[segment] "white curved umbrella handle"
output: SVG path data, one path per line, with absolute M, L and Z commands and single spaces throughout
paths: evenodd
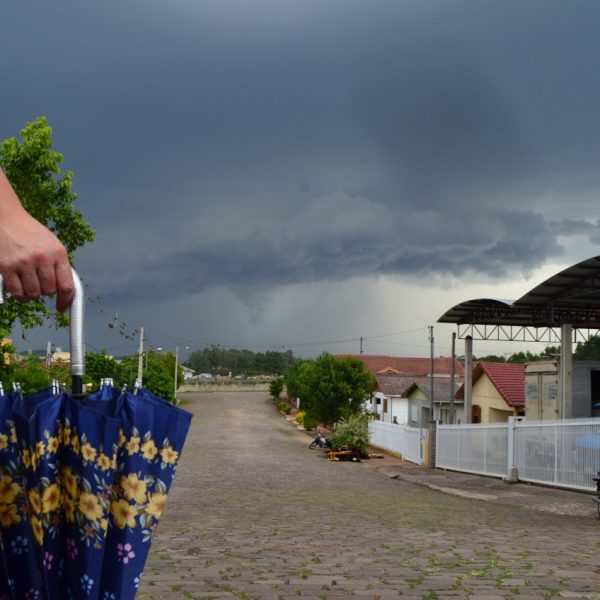
M 70 307 L 70 345 L 72 385 L 74 394 L 82 394 L 83 390 L 83 377 L 85 373 L 84 314 L 84 292 L 82 283 L 76 271 L 72 268 L 72 272 L 75 288 L 74 297 Z M 0 305 L 6 301 L 7 294 L 3 278 L 0 274 Z

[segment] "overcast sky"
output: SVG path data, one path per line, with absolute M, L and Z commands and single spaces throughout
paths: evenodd
M 137 344 L 107 325 L 116 322 L 128 336 L 142 324 L 153 346 L 201 348 L 212 343 L 258 350 L 291 349 L 299 355 L 357 351 L 363 335 L 365 353 L 428 356 L 427 328 L 456 303 L 479 296 L 514 300 L 556 271 L 600 253 L 598 194 L 600 187 L 600 3 L 594 1 L 498 0 L 138 0 L 97 2 L 4 0 L 0 13 L 0 139 L 17 135 L 24 124 L 44 114 L 54 129 L 55 148 L 64 154 L 64 168 L 74 170 L 79 209 L 97 232 L 96 242 L 75 253 L 75 266 L 95 301 L 87 307 L 88 345 L 118 354 L 133 352 Z M 50 335 L 62 344 L 63 333 L 32 331 L 17 347 L 42 347 Z M 436 354 L 449 354 L 452 326 L 436 325 Z M 476 343 L 475 354 L 532 349 L 488 343 Z

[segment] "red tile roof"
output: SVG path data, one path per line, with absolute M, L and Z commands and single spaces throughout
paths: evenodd
M 387 356 L 382 355 L 340 354 L 339 358 L 345 358 L 349 357 L 361 360 L 365 365 L 367 369 L 373 373 L 383 373 L 387 372 L 413 376 L 426 375 L 430 373 L 430 358 L 424 358 Z M 452 361 L 451 357 L 439 357 L 434 359 L 434 373 L 437 375 L 445 374 L 450 376 Z M 463 364 L 455 360 L 455 372 L 457 376 L 462 376 L 464 372 Z
M 507 404 L 512 407 L 522 407 L 525 403 L 525 365 L 521 364 L 485 362 L 479 362 L 473 370 L 473 385 L 484 373 L 489 378 Z M 464 398 L 464 384 L 457 392 L 456 397 L 460 398 Z

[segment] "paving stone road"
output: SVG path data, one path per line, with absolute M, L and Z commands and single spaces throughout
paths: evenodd
M 321 459 L 318 452 L 308 450 L 309 437 L 290 426 L 276 411 L 264 393 L 239 393 L 184 394 L 184 407 L 196 414 L 165 511 L 156 535 L 138 595 L 138 599 L 203 599 L 284 600 L 302 598 L 324 600 L 347 597 L 357 600 L 476 598 L 480 600 L 537 599 L 560 597 L 600 599 L 600 524 L 590 517 L 557 515 L 454 496 L 388 477 L 361 463 L 336 463 Z

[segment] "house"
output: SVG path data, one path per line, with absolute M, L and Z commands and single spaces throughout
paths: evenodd
M 382 373 L 408 375 L 428 375 L 430 371 L 430 358 L 412 357 L 401 357 L 384 355 L 346 354 L 336 355 L 340 358 L 354 358 L 362 361 L 367 369 L 373 374 Z M 452 367 L 452 357 L 438 357 L 434 359 L 434 374 L 450 376 Z M 463 376 L 464 372 L 463 364 L 459 361 L 455 359 L 455 374 L 458 376 Z
M 376 381 L 376 388 L 370 403 L 366 408 L 371 412 L 375 413 L 380 420 L 393 423 L 403 424 L 407 424 L 409 420 L 409 407 L 408 400 L 404 394 L 405 390 L 417 379 L 429 379 L 421 375 L 404 375 L 397 373 L 391 373 L 386 371 L 382 373 L 375 373 L 374 377 Z
M 485 362 L 478 362 L 473 370 L 472 381 L 472 400 L 471 423 L 485 423 L 505 422 L 509 416 L 523 416 L 525 412 L 525 365 L 521 364 Z M 456 393 L 455 398 L 464 400 L 464 384 Z
M 10 364 L 11 362 L 11 356 L 9 352 L 5 351 L 2 352 L 3 362 L 5 364 Z M 12 339 L 10 338 L 2 338 L 0 342 L 0 346 L 12 346 Z
M 196 372 L 192 369 L 186 366 L 182 365 L 181 367 L 183 371 L 183 376 L 185 381 L 195 378 L 196 374 Z
M 454 396 L 463 383 L 462 377 L 456 378 L 453 389 L 449 377 L 434 377 L 433 387 L 434 409 L 434 419 L 446 424 L 450 423 L 457 424 L 464 423 L 464 400 L 454 398 L 454 414 L 450 416 L 450 402 L 451 394 Z M 415 380 L 402 394 L 408 399 L 409 416 L 407 424 L 412 427 L 425 427 L 429 419 L 431 404 L 430 398 L 431 390 L 431 381 L 429 377 Z
M 367 410 L 374 412 L 381 421 L 403 424 L 411 423 L 409 401 L 404 392 L 415 382 L 425 386 L 429 385 L 431 364 L 431 359 L 416 357 L 400 357 L 384 355 L 360 355 L 337 355 L 341 358 L 354 358 L 362 361 L 367 369 L 374 375 L 377 383 L 373 396 L 367 403 Z M 436 357 L 434 361 L 434 381 L 445 381 L 449 387 L 452 370 L 452 357 Z M 457 381 L 462 382 L 464 370 L 462 363 L 455 359 L 454 364 L 455 377 Z M 419 422 L 426 423 L 429 419 L 429 403 L 423 403 L 427 416 L 421 416 Z M 447 399 L 449 400 L 449 388 Z M 434 399 L 436 394 L 434 388 Z

